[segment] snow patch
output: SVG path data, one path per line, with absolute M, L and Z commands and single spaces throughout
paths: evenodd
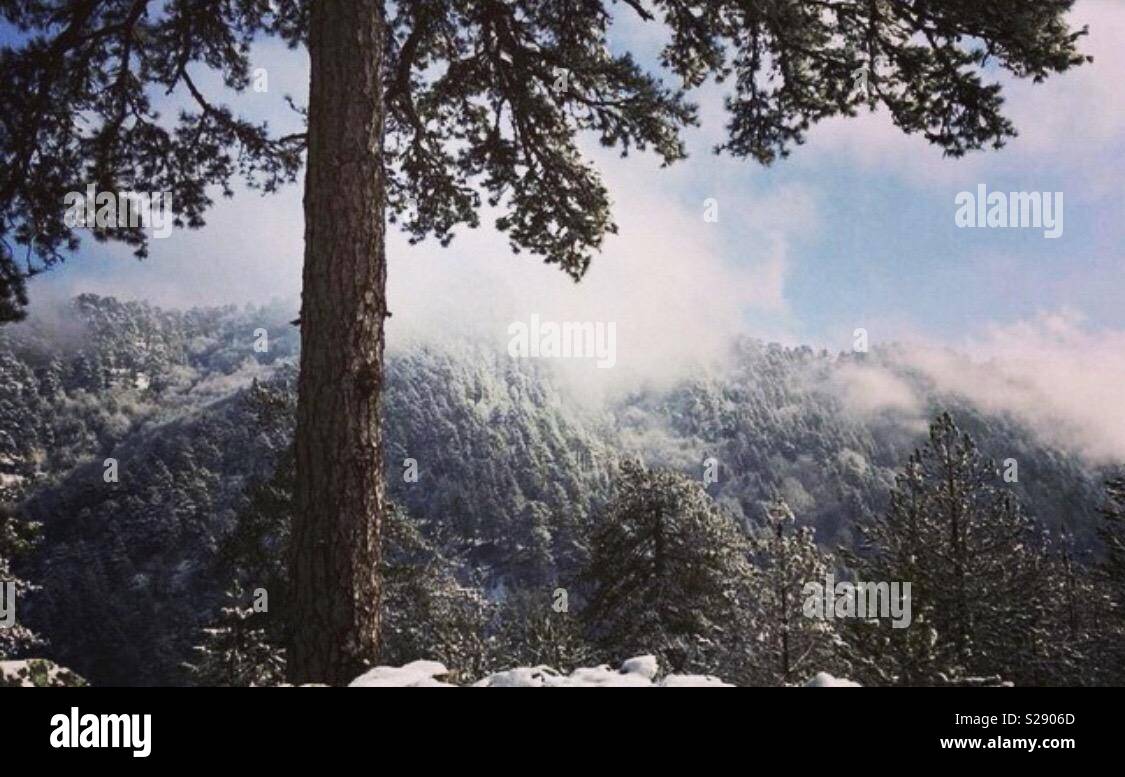
M 658 680 L 659 666 L 655 656 L 643 655 L 627 659 L 616 671 L 608 665 L 578 668 L 566 676 L 549 666 L 519 667 L 491 674 L 474 683 L 471 687 L 735 687 L 719 678 L 708 675 L 670 675 Z M 399 667 L 381 666 L 368 671 L 350 683 L 350 687 L 457 687 L 445 680 L 450 673 L 441 662 L 420 660 Z M 862 687 L 859 683 L 819 671 L 804 687 Z
M 4 473 L 0 473 L 0 487 L 6 488 L 11 487 L 16 488 L 24 481 L 24 477 L 20 475 Z
M 700 675 L 671 675 L 660 681 L 655 681 L 658 670 L 656 658 L 650 654 L 627 659 L 617 671 L 606 665 L 576 669 L 569 675 L 562 675 L 550 667 L 542 666 L 532 668 L 522 667 L 490 675 L 475 683 L 473 687 L 733 687 L 715 677 Z
M 713 676 L 705 675 L 670 675 L 659 683 L 660 687 L 735 687 Z
M 639 674 L 651 680 L 655 677 L 658 671 L 658 665 L 655 656 L 651 655 L 645 655 L 626 660 L 621 667 L 621 671 L 626 673 Z
M 863 687 L 858 683 L 847 679 L 837 678 L 826 672 L 819 672 L 805 684 L 805 687 Z
M 370 670 L 351 682 L 348 687 L 456 687 L 435 678 L 447 676 L 448 671 L 444 665 L 437 661 L 418 660 L 400 667 L 380 666 Z

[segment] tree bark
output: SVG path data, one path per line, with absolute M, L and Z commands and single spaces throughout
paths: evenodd
M 316 0 L 311 4 L 308 48 L 311 62 L 307 159 L 304 206 L 306 228 L 301 317 L 301 350 L 296 437 L 296 508 L 291 539 L 289 673 L 291 681 L 346 684 L 376 661 L 380 620 L 380 535 L 385 502 L 380 398 L 383 374 L 386 263 L 384 242 L 383 109 L 382 69 L 385 23 L 382 0 Z

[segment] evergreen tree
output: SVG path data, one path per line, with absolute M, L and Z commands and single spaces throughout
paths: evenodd
M 510 563 L 521 585 L 541 587 L 545 588 L 553 582 L 553 570 L 557 567 L 552 554 L 551 516 L 546 505 L 538 501 L 528 502 L 520 517 L 521 521 L 513 529 L 517 533 L 513 557 Z
M 195 680 L 205 684 L 262 684 L 281 681 L 276 667 L 284 665 L 290 618 L 290 580 L 285 560 L 291 531 L 295 471 L 291 447 L 279 457 L 276 471 L 266 480 L 252 482 L 247 489 L 247 502 L 219 550 L 218 573 L 233 580 L 217 619 L 204 630 L 199 659 L 189 667 Z M 476 679 L 486 670 L 489 651 L 487 629 L 493 609 L 479 590 L 458 580 L 461 570 L 426 539 L 419 525 L 397 507 L 387 514 L 381 572 L 386 585 L 380 603 L 384 625 L 379 652 L 379 662 L 396 666 L 421 659 L 442 661 L 459 679 Z M 286 395 L 258 386 L 248 402 L 258 415 L 286 414 Z M 271 613 L 254 613 L 242 591 L 258 587 L 267 588 Z M 253 670 L 255 660 L 262 665 L 260 671 Z
M 911 625 L 905 629 L 871 628 L 862 623 L 849 630 L 858 674 L 869 682 L 924 684 L 955 682 L 969 676 L 1000 676 L 1008 680 L 1031 680 L 1035 675 L 1037 662 L 1024 660 L 1039 654 L 1045 641 L 1046 620 L 1042 570 L 1043 551 L 1038 529 L 999 480 L 995 464 L 981 455 L 969 435 L 960 433 L 948 412 L 931 424 L 928 442 L 912 455 L 896 482 L 888 512 L 858 524 L 859 552 L 845 554 L 862 581 L 911 583 Z
M 1099 534 L 1104 546 L 1104 559 L 1101 565 L 1101 571 L 1106 581 L 1111 585 L 1114 604 L 1120 612 L 1125 613 L 1125 477 L 1119 477 L 1107 481 L 1105 491 L 1105 503 L 1102 509 L 1103 521 Z
M 1095 685 L 1119 683 L 1122 677 L 1121 660 L 1125 657 L 1119 646 L 1122 633 L 1114 622 L 1115 608 L 1110 589 L 1085 557 L 1090 555 L 1079 548 L 1072 534 L 1063 530 L 1049 541 L 1042 567 L 1042 576 L 1045 592 L 1046 640 L 1041 651 L 1028 657 L 1034 664 L 1035 675 L 1042 684 L 1063 685 Z
M 789 685 L 803 683 L 818 671 L 834 671 L 836 666 L 837 636 L 831 620 L 809 617 L 804 611 L 806 583 L 823 583 L 826 573 L 833 571 L 833 559 L 817 547 L 812 528 L 805 526 L 797 527 L 794 515 L 783 499 L 777 497 L 768 505 L 763 523 L 751 537 L 749 555 L 752 566 L 748 619 L 750 668 L 746 679 L 752 685 Z
M 448 560 L 426 539 L 417 523 L 396 507 L 388 514 L 382 572 L 385 581 L 384 596 L 382 604 L 384 624 L 379 656 L 380 664 L 399 665 L 421 659 L 440 660 L 459 681 L 476 680 L 489 668 L 489 627 L 494 607 L 477 587 L 459 582 L 457 566 Z
M 1104 609 L 1105 616 L 1105 627 L 1100 641 L 1106 661 L 1102 665 L 1110 668 L 1106 681 L 1116 685 L 1125 684 L 1125 477 L 1116 477 L 1107 481 L 1105 489 L 1105 501 L 1102 511 L 1103 520 L 1099 530 L 1104 549 L 1104 555 L 1098 569 L 1099 582 L 1104 586 L 1106 605 Z
M 636 460 L 622 463 L 612 502 L 596 527 L 591 542 L 592 559 L 583 579 L 591 592 L 584 616 L 591 636 L 607 661 L 648 653 L 654 653 L 666 668 L 676 672 L 707 669 L 730 650 L 748 571 L 745 536 L 729 517 L 721 513 L 699 483 L 672 472 L 648 470 Z
M 185 667 L 196 684 L 210 686 L 262 686 L 277 685 L 285 680 L 285 663 L 284 648 L 269 636 L 269 630 L 263 623 L 262 613 L 256 612 L 251 598 L 237 581 L 225 594 L 225 601 L 214 624 L 202 630 L 202 643 L 195 648 L 199 657 Z
M 0 659 L 24 658 L 30 651 L 43 647 L 45 643 L 39 636 L 20 621 L 20 611 L 26 601 L 27 595 L 37 590 L 37 586 L 16 575 L 12 568 L 12 563 L 32 550 L 39 539 L 40 524 L 26 521 L 19 512 L 18 504 L 25 490 L 24 486 L 10 487 L 0 487 L 0 596 L 6 609 L 10 607 L 14 615 L 12 625 L 0 627 Z M 13 593 L 15 597 L 9 599 L 9 593 Z
M 562 673 L 566 673 L 595 662 L 595 650 L 582 633 L 581 620 L 569 606 L 564 610 L 557 610 L 554 592 L 548 588 L 514 590 L 505 599 L 500 608 L 496 633 L 491 643 L 491 666 L 497 671 L 520 666 L 548 666 Z

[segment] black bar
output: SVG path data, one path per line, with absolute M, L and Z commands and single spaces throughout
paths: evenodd
M 927 763 L 996 761 L 1018 766 L 1040 763 L 1085 763 L 1088 759 L 1111 757 L 1120 736 L 1115 710 L 1121 695 L 1107 689 L 962 688 L 944 689 L 853 689 L 829 694 L 813 689 L 759 688 L 705 696 L 638 693 L 554 693 L 499 694 L 488 688 L 423 694 L 417 689 L 264 688 L 250 689 L 78 688 L 4 694 L 0 709 L 0 758 L 33 756 L 40 766 L 61 759 L 74 763 L 91 759 L 169 765 L 283 762 L 295 756 L 363 759 L 363 772 L 410 767 L 402 758 L 461 758 L 462 767 L 503 759 L 527 747 L 557 766 L 572 757 L 595 758 L 604 749 L 608 759 L 683 756 L 719 762 L 734 755 L 749 765 L 769 756 L 790 760 L 796 768 L 804 758 L 850 763 L 868 758 L 924 756 Z M 54 715 L 70 716 L 74 706 L 82 733 L 82 715 L 151 715 L 150 755 L 139 759 L 130 748 L 51 747 Z

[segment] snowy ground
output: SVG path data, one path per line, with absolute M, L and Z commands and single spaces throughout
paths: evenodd
M 657 660 L 653 655 L 644 655 L 625 660 L 617 671 L 606 665 L 589 668 L 578 668 L 566 676 L 547 666 L 516 668 L 490 675 L 475 683 L 472 687 L 735 687 L 717 678 L 707 675 L 668 675 L 660 678 Z M 444 665 L 435 661 L 419 660 L 400 667 L 380 666 L 365 673 L 350 683 L 350 687 L 459 687 L 447 680 L 450 673 Z M 45 660 L 34 659 L 25 661 L 0 661 L 0 686 L 48 686 L 85 685 L 84 681 L 68 670 Z M 806 683 L 805 687 L 859 687 L 858 683 L 820 672 Z
M 805 684 L 805 687 L 862 687 L 859 683 L 846 679 L 836 678 L 825 672 L 819 672 Z
M 492 674 L 473 684 L 473 687 L 734 687 L 716 677 L 704 675 L 668 675 L 658 680 L 658 666 L 655 657 L 647 655 L 628 659 L 615 671 L 607 665 L 577 669 L 566 676 L 547 666 L 523 667 Z M 443 680 L 449 674 L 445 666 L 436 661 L 416 661 L 401 667 L 378 667 L 367 672 L 351 683 L 350 687 L 457 687 Z M 859 687 L 855 682 L 838 679 L 822 671 L 809 681 L 807 687 Z

